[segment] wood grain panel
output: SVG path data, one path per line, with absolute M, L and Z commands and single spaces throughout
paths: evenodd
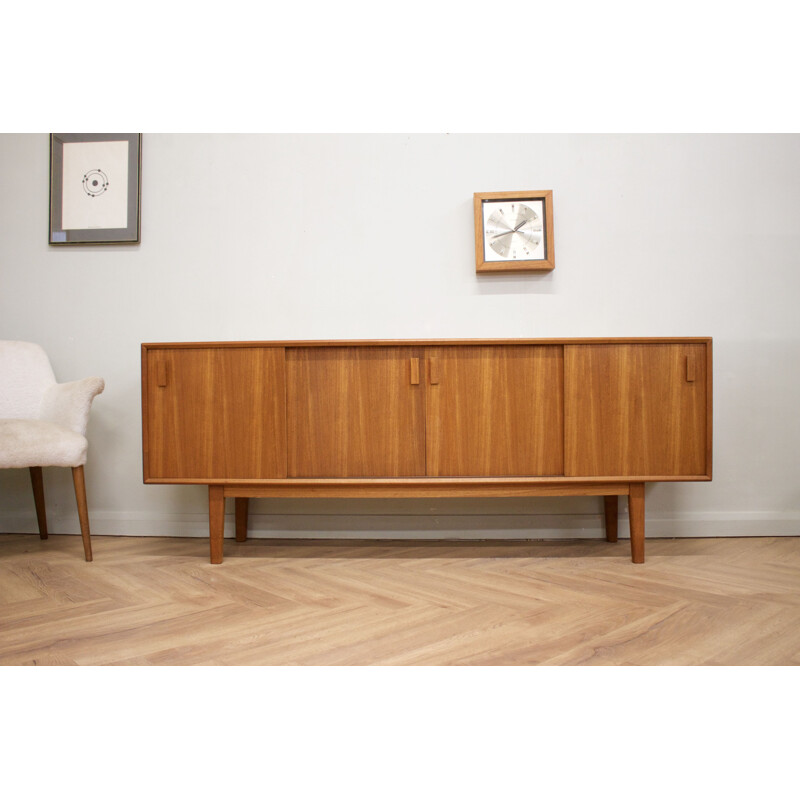
M 421 356 L 419 349 L 404 347 L 383 348 L 291 348 L 286 350 L 288 441 L 288 477 L 392 477 L 425 475 L 425 439 L 424 386 L 412 383 L 412 360 Z
M 566 476 L 703 476 L 710 467 L 706 452 L 708 425 L 706 344 L 647 344 L 571 345 L 565 347 L 565 444 Z M 692 365 L 691 374 L 687 375 L 687 362 Z
M 225 497 L 240 497 L 285 498 L 291 497 L 314 498 L 380 498 L 503 497 L 547 497 L 628 495 L 630 484 L 613 482 L 563 482 L 557 478 L 538 483 L 512 478 L 482 481 L 461 477 L 454 477 L 450 479 L 424 479 L 403 481 L 390 479 L 360 480 L 309 479 L 305 480 L 293 479 L 278 483 L 254 482 L 248 485 L 222 486 Z
M 427 466 L 429 476 L 535 476 L 563 474 L 563 348 L 559 346 L 467 346 L 430 348 L 425 351 L 431 367 L 427 404 Z
M 151 350 L 146 365 L 148 372 L 146 395 L 145 477 L 153 478 L 286 478 L 285 374 L 282 348 L 210 349 Z

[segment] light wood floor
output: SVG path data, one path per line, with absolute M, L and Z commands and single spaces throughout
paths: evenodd
M 800 538 L 758 538 L 647 540 L 645 565 L 631 564 L 629 542 L 383 542 L 226 540 L 224 565 L 208 564 L 208 542 L 204 539 L 93 537 L 94 563 L 84 563 L 80 537 L 0 534 L 0 665 L 195 665 L 800 665 Z

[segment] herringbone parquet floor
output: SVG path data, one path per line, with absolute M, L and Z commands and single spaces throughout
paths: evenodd
M 628 542 L 383 542 L 226 540 L 224 565 L 209 565 L 207 539 L 93 537 L 94 563 L 83 562 L 80 537 L 2 534 L 0 538 L 0 664 L 7 665 L 368 665 L 800 665 L 800 537 L 647 540 L 645 565 L 632 565 Z

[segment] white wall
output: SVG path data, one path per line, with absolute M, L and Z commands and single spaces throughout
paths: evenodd
M 49 352 L 59 381 L 100 374 L 108 388 L 94 403 L 87 480 L 93 534 L 206 534 L 206 494 L 203 488 L 142 485 L 140 379 L 140 342 L 259 339 L 697 335 L 714 337 L 714 482 L 659 485 L 648 488 L 648 535 L 800 534 L 800 481 L 798 475 L 800 384 L 800 135 L 145 135 L 143 143 L 142 242 L 139 246 L 48 247 L 48 135 L 0 135 L 0 338 L 37 341 Z M 600 535 L 599 499 L 395 501 L 253 501 L 254 527 L 267 534 L 538 536 Z M 476 276 L 474 269 L 472 192 L 546 188 L 554 191 L 556 270 L 545 276 Z M 0 471 L 0 531 L 36 531 L 27 471 Z M 78 532 L 69 470 L 45 470 L 51 531 Z

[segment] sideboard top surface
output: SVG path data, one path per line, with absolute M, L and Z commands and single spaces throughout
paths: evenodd
M 478 339 L 423 339 L 349 340 L 303 340 L 175 342 L 142 343 L 142 349 L 181 348 L 270 347 L 380 347 L 403 346 L 459 346 L 464 345 L 481 346 L 504 345 L 561 345 L 584 344 L 710 344 L 713 337 L 580 337 L 578 338 L 500 338 Z

